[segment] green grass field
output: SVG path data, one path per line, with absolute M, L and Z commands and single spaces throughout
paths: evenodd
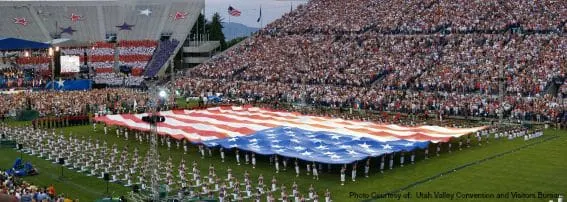
M 241 179 L 245 170 L 251 171 L 251 179 L 256 182 L 258 175 L 263 173 L 267 185 L 275 174 L 279 184 L 285 183 L 288 189 L 295 180 L 299 185 L 301 192 L 306 193 L 310 184 L 314 185 L 320 196 L 324 195 L 324 190 L 328 188 L 331 192 L 336 202 L 365 200 L 363 194 L 384 193 L 396 191 L 416 182 L 463 165 L 490 157 L 500 153 L 508 152 L 534 142 L 539 142 L 532 146 L 475 164 L 457 171 L 407 189 L 403 189 L 400 193 L 411 192 L 413 199 L 401 199 L 408 201 L 445 201 L 449 199 L 415 199 L 416 193 L 442 191 L 453 193 L 458 192 L 474 193 L 533 192 L 560 193 L 564 195 L 567 193 L 567 163 L 566 159 L 567 149 L 562 146 L 567 143 L 567 131 L 547 130 L 544 136 L 527 142 L 519 139 L 511 141 L 507 140 L 493 140 L 488 144 L 472 147 L 424 160 L 419 159 L 415 165 L 407 165 L 401 168 L 397 167 L 380 174 L 377 169 L 378 161 L 374 160 L 371 169 L 371 176 L 367 178 L 359 177 L 356 182 L 347 181 L 344 187 L 339 184 L 338 166 L 334 167 L 334 173 L 322 173 L 319 181 L 312 180 L 310 176 L 304 176 L 305 169 L 302 165 L 302 176 L 296 179 L 294 171 L 281 172 L 277 174 L 269 167 L 267 158 L 258 158 L 258 166 L 254 171 L 250 165 L 237 166 L 233 155 L 227 153 L 226 163 L 221 163 L 217 150 L 212 158 L 199 159 L 196 147 L 192 147 L 189 155 L 184 155 L 182 149 L 173 149 L 169 151 L 164 147 L 160 146 L 160 155 L 164 162 L 170 155 L 174 160 L 174 172 L 183 155 L 188 165 L 194 160 L 198 160 L 202 175 L 208 173 L 207 169 L 210 164 L 214 164 L 218 175 L 226 177 L 226 170 L 229 165 L 237 177 Z M 105 182 L 99 178 L 90 177 L 68 170 L 63 171 L 66 178 L 62 181 L 58 180 L 60 173 L 60 166 L 35 157 L 24 155 L 24 160 L 32 162 L 40 171 L 39 176 L 27 177 L 23 179 L 44 187 L 52 182 L 59 193 L 65 193 L 83 201 L 92 201 L 103 196 L 106 190 Z M 92 132 L 92 125 L 63 128 L 67 136 L 71 131 L 74 136 L 90 137 L 94 139 L 106 140 L 110 146 L 115 142 L 119 147 L 119 151 L 127 143 L 132 151 L 134 147 L 139 147 L 141 156 L 145 155 L 147 148 L 147 143 L 141 144 L 134 140 L 127 141 L 114 135 L 114 130 L 109 130 L 109 136 L 104 135 L 100 126 L 97 132 Z M 20 156 L 19 152 L 12 149 L 1 149 L 0 164 L 7 168 L 13 163 L 14 159 Z M 115 196 L 124 195 L 131 189 L 115 184 L 110 184 L 110 191 Z M 549 199 L 529 199 L 525 201 L 549 201 Z M 508 198 L 493 201 L 521 201 Z M 553 140 L 538 143 L 547 138 L 553 138 Z M 390 201 L 398 199 L 382 199 L 378 201 Z M 492 201 L 485 199 L 477 199 L 477 201 Z M 360 197 L 355 197 L 353 193 L 358 193 Z M 359 169 L 360 176 L 364 173 Z M 363 170 L 363 165 L 358 167 Z M 278 198 L 280 193 L 275 193 Z

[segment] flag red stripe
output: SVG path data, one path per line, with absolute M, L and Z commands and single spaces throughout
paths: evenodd
M 189 126 L 176 126 L 168 124 L 164 122 L 162 123 L 158 123 L 158 130 L 160 128 L 159 127 L 163 127 L 172 129 L 176 129 L 181 130 L 188 133 L 193 133 L 197 134 L 202 137 L 215 137 L 220 139 L 225 138 L 230 136 L 224 133 L 214 131 L 202 130 Z M 140 123 L 144 123 L 141 119 L 131 114 L 122 114 L 121 116 L 125 119 L 135 121 L 133 122 Z M 183 135 L 181 134 L 174 134 L 177 135 Z
M 192 120 L 190 119 L 186 119 L 178 117 L 170 117 L 175 119 L 180 120 L 186 123 L 194 123 L 205 124 L 214 126 L 218 128 L 221 128 L 225 130 L 236 132 L 243 134 L 251 134 L 256 132 L 257 131 L 244 127 L 233 127 L 225 125 L 211 123 L 209 122 Z M 177 110 L 175 110 L 171 112 L 175 113 L 173 114 L 186 115 L 183 111 Z

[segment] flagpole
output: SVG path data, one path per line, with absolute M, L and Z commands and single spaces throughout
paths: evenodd
M 263 27 L 263 19 L 261 15 L 260 17 L 260 24 L 261 22 L 260 26 L 261 24 L 260 29 L 264 28 Z M 260 13 L 262 9 L 262 6 L 260 3 Z

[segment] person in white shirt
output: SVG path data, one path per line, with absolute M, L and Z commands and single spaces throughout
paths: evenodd
M 412 151 L 411 157 L 410 158 L 411 164 L 414 164 L 415 162 L 415 151 Z
M 343 186 L 345 181 L 346 176 L 345 175 L 346 170 L 346 166 L 342 165 L 344 166 L 341 168 L 340 174 L 341 186 Z
M 221 163 L 222 161 L 224 164 L 225 160 L 225 156 L 224 149 L 222 147 L 218 150 L 220 150 L 221 159 Z
M 241 165 L 240 162 L 239 150 L 237 148 L 235 152 L 235 153 L 237 164 L 238 165 L 240 166 Z
M 353 162 L 351 174 L 351 178 L 353 182 L 356 180 L 357 168 L 357 162 L 355 162 L 354 164 Z
M 299 165 L 297 159 L 295 161 L 295 165 L 296 177 L 299 177 L 300 172 Z
M 279 161 L 277 155 L 274 157 L 275 163 L 276 174 L 277 172 L 278 174 L 280 169 L 279 166 Z
M 313 179 L 319 180 L 318 171 L 318 170 L 316 166 L 315 162 L 313 162 L 313 168 L 312 166 L 313 175 Z
M 385 166 L 385 155 L 384 153 L 381 157 L 380 167 L 380 171 L 382 174 Z

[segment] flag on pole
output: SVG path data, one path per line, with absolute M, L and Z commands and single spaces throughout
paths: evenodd
M 260 5 L 259 16 L 257 19 L 257 22 L 260 22 L 262 17 L 262 8 Z
M 228 9 L 228 13 L 232 16 L 233 16 L 237 17 L 241 15 L 241 11 L 240 11 L 236 9 L 231 6 L 229 6 Z

